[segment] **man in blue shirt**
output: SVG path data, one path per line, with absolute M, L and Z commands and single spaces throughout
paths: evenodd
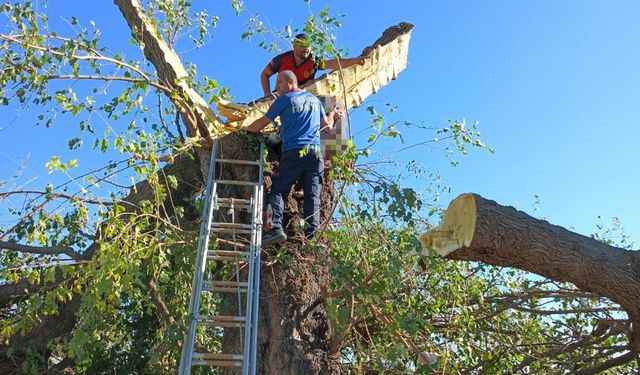
M 264 116 L 256 120 L 244 129 L 253 132 L 258 132 L 279 116 L 281 124 L 280 135 L 283 143 L 282 154 L 279 165 L 279 173 L 272 184 L 269 200 L 273 212 L 272 221 L 272 229 L 264 235 L 262 243 L 265 246 L 286 241 L 287 237 L 282 228 L 282 220 L 284 209 L 284 202 L 297 178 L 300 177 L 304 193 L 304 216 L 307 223 L 305 230 L 305 236 L 310 239 L 314 239 L 314 233 L 318 229 L 320 220 L 320 195 L 324 162 L 320 150 L 320 129 L 332 128 L 335 121 L 339 121 L 343 115 L 336 107 L 326 114 L 319 99 L 313 95 L 299 88 L 295 74 L 290 71 L 279 72 L 276 82 L 276 88 L 280 95 L 273 103 L 271 107 Z

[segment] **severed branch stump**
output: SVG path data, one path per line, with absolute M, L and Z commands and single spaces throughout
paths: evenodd
M 462 194 L 451 202 L 439 227 L 420 236 L 424 255 L 432 251 L 442 257 L 455 260 L 476 261 L 498 266 L 512 267 L 538 274 L 553 280 L 573 283 L 580 289 L 606 297 L 619 304 L 626 310 L 633 324 L 633 337 L 630 341 L 634 351 L 640 352 L 640 252 L 614 247 L 530 216 L 511 207 L 504 206 L 475 194 Z

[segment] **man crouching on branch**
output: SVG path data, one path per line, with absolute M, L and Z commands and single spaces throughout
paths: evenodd
M 285 202 L 294 183 L 300 177 L 304 194 L 304 216 L 307 224 L 304 230 L 305 236 L 312 241 L 320 223 L 320 196 L 324 163 L 320 148 L 320 129 L 331 129 L 335 121 L 339 121 L 343 115 L 339 109 L 334 108 L 326 114 L 319 99 L 312 94 L 299 88 L 295 74 L 290 70 L 279 72 L 276 81 L 276 88 L 279 95 L 265 115 L 244 129 L 253 132 L 258 132 L 279 116 L 281 123 L 280 136 L 283 143 L 278 173 L 272 184 L 269 200 L 273 213 L 271 230 L 264 234 L 262 244 L 265 246 L 286 241 L 287 237 L 282 228 L 282 222 Z

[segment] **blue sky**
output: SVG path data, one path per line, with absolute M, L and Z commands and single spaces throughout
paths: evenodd
M 374 41 L 386 27 L 405 20 L 414 24 L 407 69 L 393 82 L 370 99 L 380 103 L 391 102 L 399 108 L 388 120 L 407 120 L 437 126 L 444 125 L 447 119 L 465 118 L 469 124 L 479 120 L 483 141 L 495 149 L 495 155 L 474 149 L 457 168 L 450 168 L 438 153 L 417 149 L 400 158 L 415 158 L 431 170 L 439 170 L 452 192 L 441 196 L 443 206 L 460 193 L 473 192 L 583 234 L 595 232 L 597 223 L 608 225 L 613 217 L 619 217 L 632 239 L 640 240 L 640 221 L 635 194 L 640 183 L 640 170 L 636 165 L 640 157 L 638 120 L 640 116 L 640 29 L 637 25 L 640 3 L 635 1 L 396 1 L 312 1 L 311 8 L 316 12 L 328 5 L 331 12 L 346 14 L 343 27 L 338 30 L 338 45 L 348 46 L 353 55 Z M 246 101 L 261 95 L 258 74 L 272 55 L 257 47 L 257 41 L 243 42 L 239 38 L 249 13 L 236 17 L 227 1 L 216 1 L 216 9 L 208 2 L 193 0 L 196 7 L 208 7 L 209 12 L 221 16 L 214 36 L 202 50 L 178 50 L 184 59 L 195 62 L 200 70 L 230 88 L 238 101 Z M 22 178 L 36 175 L 40 181 L 49 178 L 43 165 L 51 155 L 63 152 L 69 137 L 59 129 L 35 129 L 24 117 L 0 127 L 0 159 L 7 168 L 0 169 L 0 180 L 6 179 L 15 169 L 13 161 L 30 155 L 29 168 Z M 110 2 L 74 2 L 73 13 L 59 2 L 48 2 L 55 16 L 50 18 L 62 34 L 72 30 L 60 19 L 61 15 L 95 20 L 112 51 L 124 50 L 133 58 L 136 51 L 126 43 L 130 33 L 115 5 Z M 302 1 L 245 0 L 248 12 L 257 13 L 274 28 L 301 27 L 309 14 L 307 4 Z M 361 109 L 353 113 L 354 128 L 367 127 L 365 110 Z M 416 132 L 405 134 L 405 139 L 420 140 L 426 135 Z M 15 114 L 2 109 L 3 119 L 13 119 Z M 536 194 L 541 201 L 533 213 Z

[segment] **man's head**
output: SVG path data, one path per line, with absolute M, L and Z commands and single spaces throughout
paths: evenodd
M 294 54 L 298 59 L 303 60 L 309 57 L 311 53 L 311 40 L 308 35 L 304 34 L 299 34 L 294 37 L 293 43 L 293 48 Z
M 276 80 L 276 88 L 279 94 L 284 94 L 293 90 L 297 87 L 297 79 L 294 73 L 290 70 L 286 70 L 279 73 Z

